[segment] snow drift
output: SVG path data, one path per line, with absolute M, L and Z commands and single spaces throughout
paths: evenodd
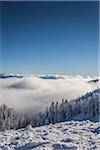
M 39 150 L 39 149 L 44 150 L 86 150 L 93 150 L 91 149 L 99 150 L 100 148 L 100 136 L 98 132 L 99 127 L 99 123 L 94 123 L 90 121 L 84 121 L 80 122 L 76 121 L 67 121 L 69 122 L 60 123 L 53 125 L 49 125 L 33 128 L 29 125 L 25 128 L 16 131 L 12 130 L 11 130 L 4 132 L 0 132 L 0 149 L 23 150 L 28 150 L 32 149 Z

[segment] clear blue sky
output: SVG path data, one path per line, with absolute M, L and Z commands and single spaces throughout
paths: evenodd
M 67 74 L 97 74 L 98 66 L 98 51 L 99 17 L 99 9 L 98 2 L 86 2 L 84 1 L 74 2 L 20 2 L 2 2 L 1 7 L 1 24 L 2 22 L 1 28 L 2 32 L 1 36 L 2 40 L 1 42 L 2 46 L 1 53 L 2 63 L 0 64 L 1 72 L 5 72 L 36 73 L 34 74 L 41 73 L 53 73 L 60 74 L 58 73 Z

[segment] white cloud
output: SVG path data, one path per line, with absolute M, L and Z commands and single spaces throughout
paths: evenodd
M 16 110 L 21 111 L 34 110 L 34 112 L 40 112 L 40 110 L 43 110 L 47 105 L 51 104 L 51 101 L 61 101 L 62 97 L 63 98 L 70 100 L 82 95 L 86 93 L 87 92 L 91 91 L 97 87 L 97 83 L 95 84 L 91 84 L 86 81 L 88 81 L 92 79 L 91 77 L 84 78 L 81 76 L 63 76 L 64 79 L 58 79 L 54 80 L 42 79 L 38 77 L 34 76 L 25 76 L 27 77 L 20 78 L 16 78 L 0 79 L 0 104 L 5 103 L 10 106 L 15 108 Z

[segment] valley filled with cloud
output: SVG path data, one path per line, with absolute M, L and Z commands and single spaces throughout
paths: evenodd
M 20 112 L 27 111 L 34 111 L 34 113 L 37 113 L 44 110 L 46 106 L 49 106 L 53 100 L 55 103 L 56 101 L 61 102 L 61 101 L 63 98 L 68 100 L 69 101 L 81 96 L 87 93 L 88 92 L 95 90 L 95 89 L 100 87 L 100 85 L 99 76 L 98 78 L 94 76 L 85 76 L 75 75 L 77 76 L 71 75 L 25 75 L 21 75 L 23 76 L 17 75 L 9 75 L 9 76 L 5 74 L 0 77 L 0 98 L 1 96 L 0 104 L 4 104 L 4 103 L 11 107 L 12 107 L 17 111 L 22 111 Z

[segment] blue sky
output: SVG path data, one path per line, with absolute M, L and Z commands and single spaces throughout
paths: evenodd
M 6 72 L 35 73 L 35 74 L 39 73 L 43 73 L 48 74 L 48 73 L 65 74 L 97 74 L 98 68 L 98 51 L 99 17 L 99 12 L 98 2 L 85 2 L 78 1 L 80 2 L 2 2 L 1 7 L 1 31 L 2 29 L 1 36 L 2 40 L 1 41 L 2 48 L 1 49 L 1 57 L 2 63 L 0 64 L 1 72 Z

